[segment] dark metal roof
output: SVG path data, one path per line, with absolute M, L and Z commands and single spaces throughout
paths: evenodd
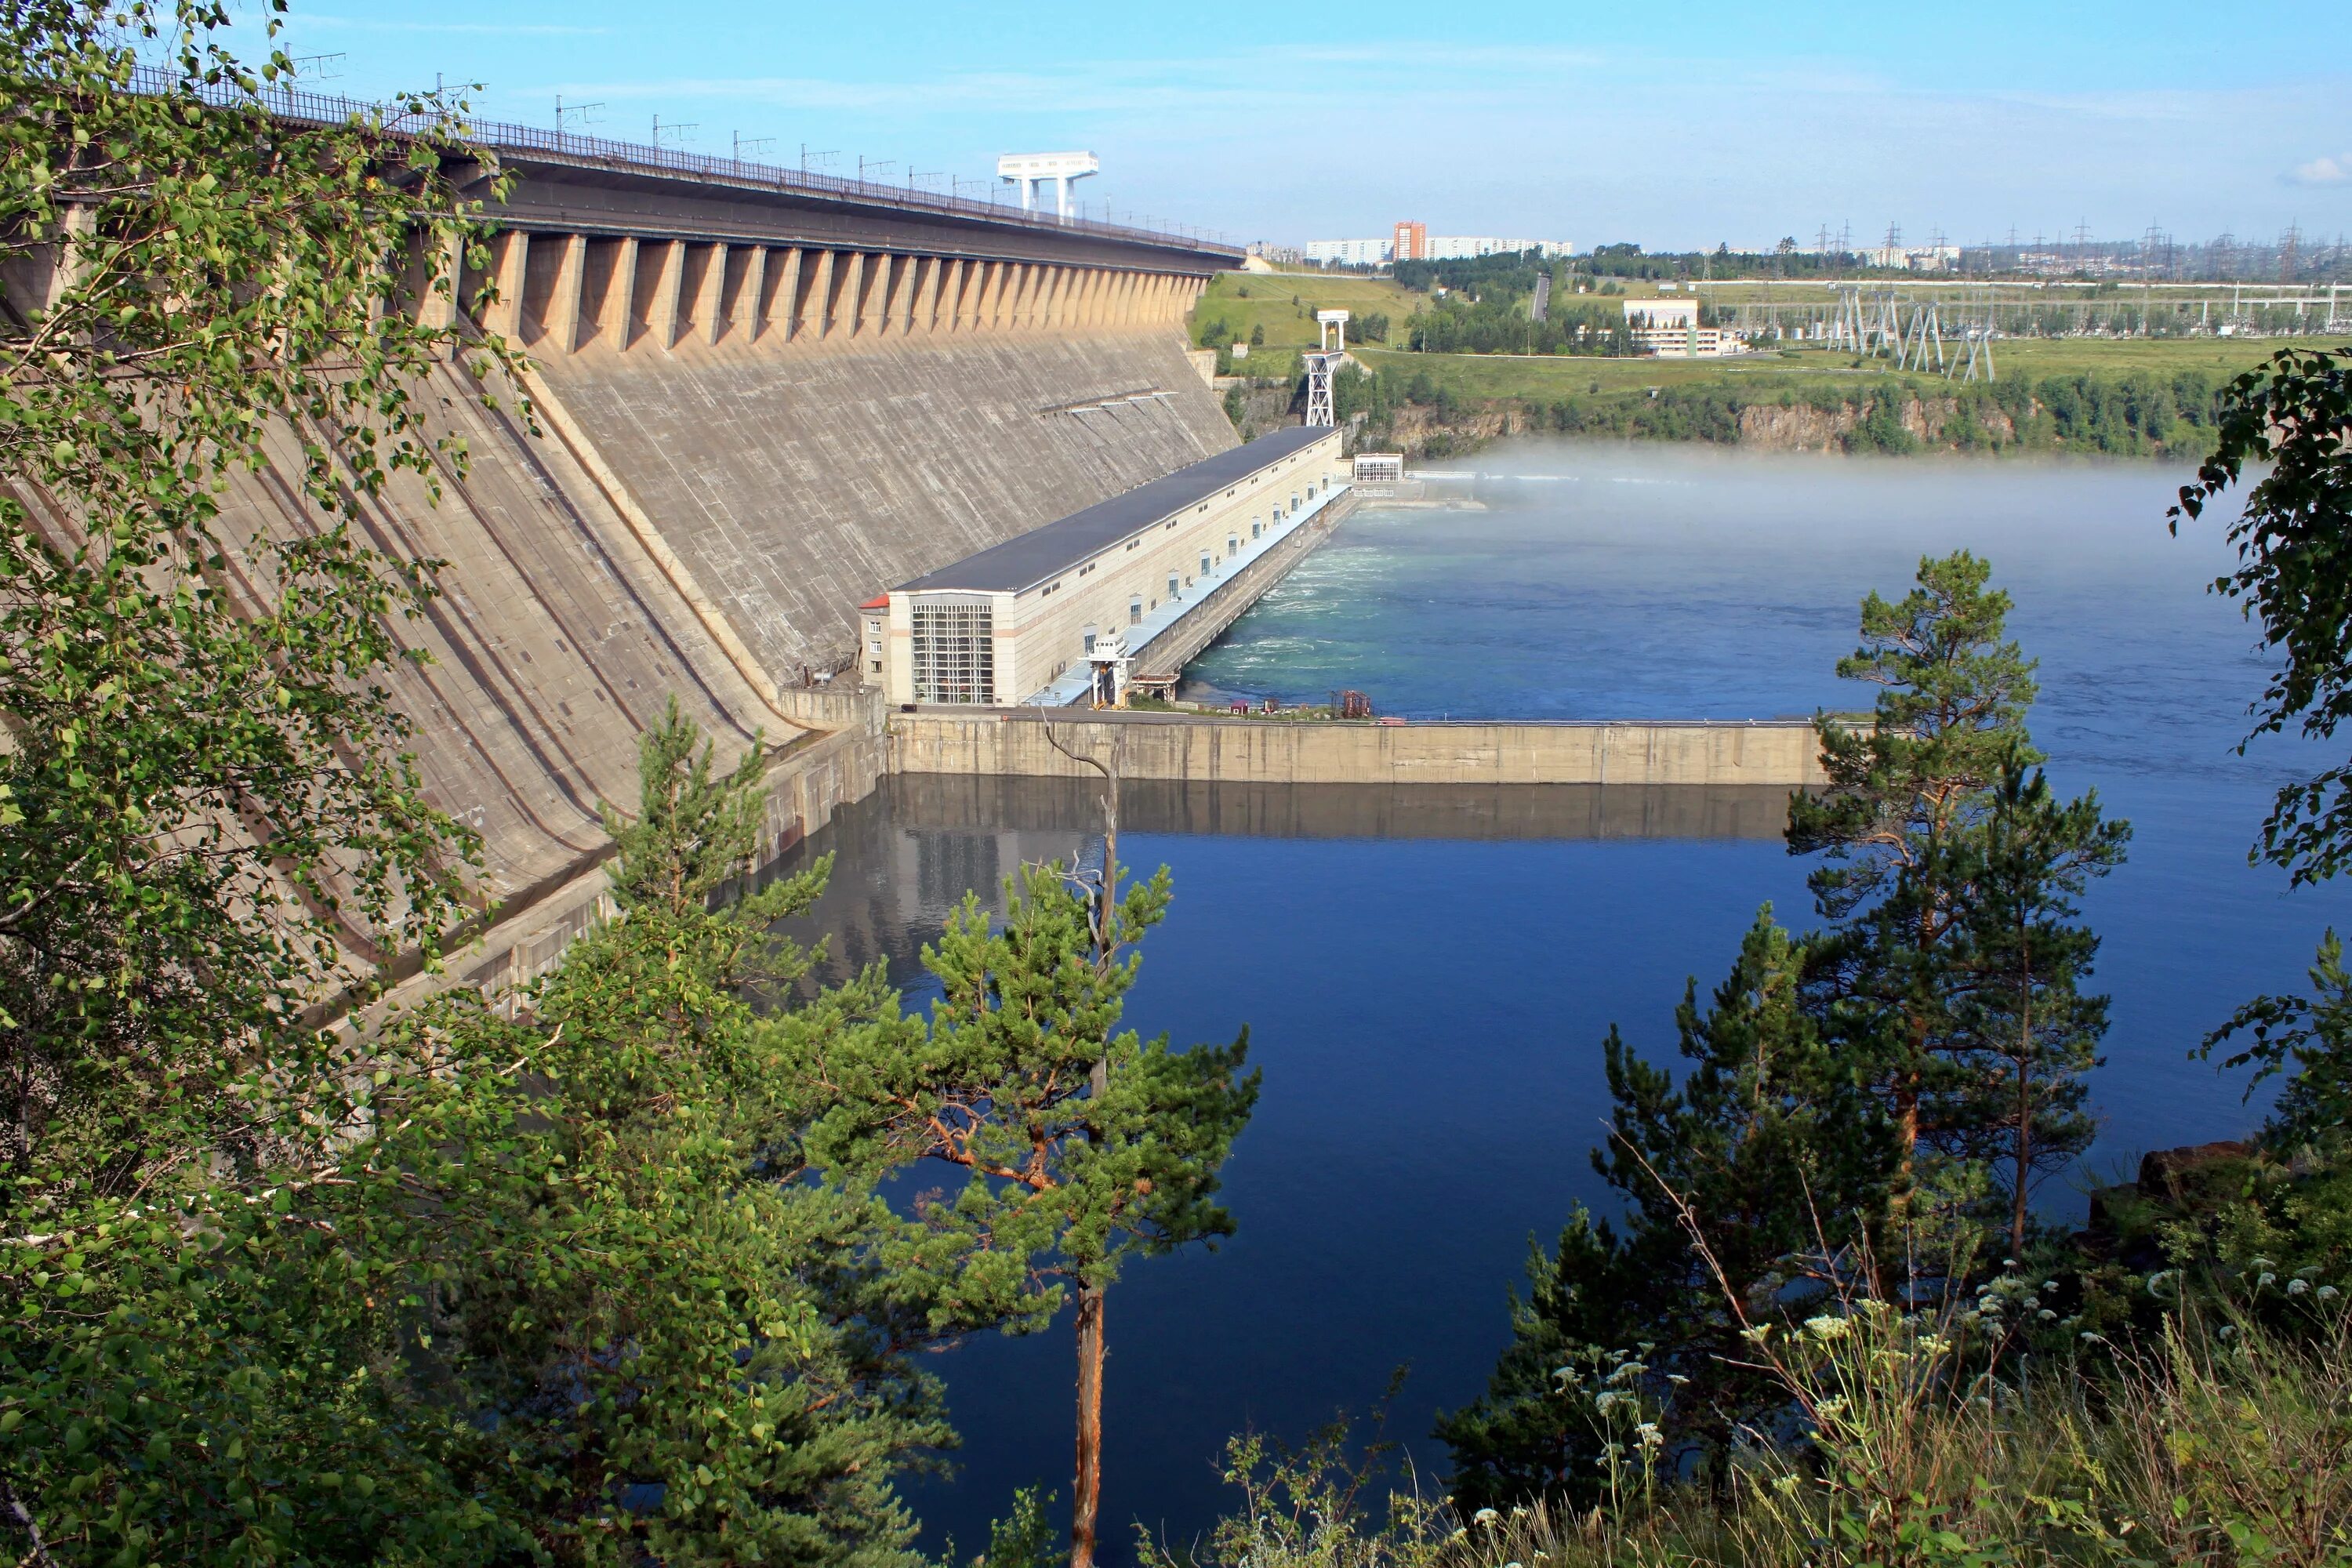
M 898 591 L 951 590 L 1019 592 L 1053 578 L 1130 537 L 1335 433 L 1328 426 L 1297 426 L 1279 430 L 1186 467 L 905 584 Z

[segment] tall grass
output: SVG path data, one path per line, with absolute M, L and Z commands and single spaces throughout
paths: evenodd
M 2352 1338 L 2340 1313 L 2297 1340 L 2182 1312 L 2148 1341 L 2128 1345 L 2085 1344 L 2081 1360 L 2018 1376 L 1994 1364 L 1997 1342 L 1971 1313 L 1922 1316 L 1864 1300 L 1788 1331 L 1758 1330 L 1748 1341 L 1790 1396 L 1779 1428 L 1748 1433 L 1725 1483 L 1712 1491 L 1676 1482 L 1618 1490 L 1617 1501 L 1580 1513 L 1545 1501 L 1459 1519 L 1449 1500 L 1408 1479 L 1381 1488 L 1331 1433 L 1292 1453 L 1244 1436 L 1229 1448 L 1227 1472 L 1244 1504 L 1192 1552 L 1147 1552 L 1163 1568 L 1612 1568 L 1699 1564 L 1987 1568 L 2008 1564 L 2352 1564 Z

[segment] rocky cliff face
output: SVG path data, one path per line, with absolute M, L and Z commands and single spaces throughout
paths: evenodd
M 1826 409 L 1801 405 L 1751 405 L 1738 412 L 1739 446 L 1767 450 L 1797 451 L 1843 451 L 1865 416 L 1865 410 L 1842 405 Z M 1897 409 L 1900 426 L 1922 446 L 1958 447 L 1952 426 L 1959 409 L 1958 399 L 1949 397 L 1909 397 Z M 1996 409 L 1979 415 L 1975 422 L 1979 438 L 2010 442 L 2016 437 L 2012 420 Z

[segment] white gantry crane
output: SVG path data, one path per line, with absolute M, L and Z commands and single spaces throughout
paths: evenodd
M 1017 184 L 1023 211 L 1035 211 L 1038 186 L 1050 181 L 1055 186 L 1056 214 L 1065 222 L 1073 216 L 1069 187 L 1074 181 L 1100 173 L 1100 160 L 1091 152 L 1064 152 L 1003 155 L 997 163 L 1000 179 Z

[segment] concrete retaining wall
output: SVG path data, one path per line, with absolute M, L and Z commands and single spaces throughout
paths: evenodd
M 1053 736 L 1072 751 L 1115 762 L 1123 779 L 1225 784 L 1595 784 L 1812 785 L 1826 783 L 1809 723 L 1433 723 L 1394 726 L 1351 722 L 1093 716 L 1052 721 Z M 896 773 L 957 773 L 1044 777 L 1096 777 L 1049 741 L 1047 725 L 1033 710 L 995 716 L 929 711 L 891 716 L 889 769 Z

